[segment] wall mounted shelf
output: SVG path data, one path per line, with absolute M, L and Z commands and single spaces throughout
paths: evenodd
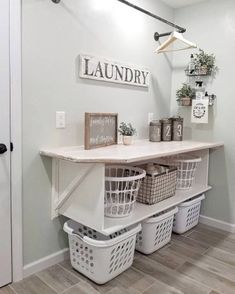
M 104 222 L 104 228 L 103 233 L 110 234 L 116 231 L 124 228 L 139 222 L 153 215 L 175 206 L 193 197 L 206 192 L 213 187 L 207 186 L 195 185 L 192 189 L 185 191 L 181 190 L 177 190 L 175 196 L 169 198 L 156 204 L 152 205 L 147 205 L 137 202 L 136 204 L 134 213 L 130 216 L 125 218 L 120 219 L 116 219 L 107 217 L 105 217 Z
M 202 73 L 196 72 L 191 74 L 190 75 L 189 70 L 186 69 L 185 71 L 185 75 L 189 77 L 208 77 L 212 75 L 208 73 Z
M 210 78 L 213 78 L 211 73 L 210 72 L 204 73 L 199 71 L 201 70 L 198 69 L 194 72 L 191 74 L 188 68 L 185 69 L 185 74 L 187 78 L 187 84 L 196 91 L 203 92 L 207 93 L 208 94 L 205 88 L 206 84 L 207 85 Z M 211 94 L 209 95 L 208 96 L 208 102 L 209 106 L 213 106 L 215 102 L 216 98 L 216 96 L 215 94 Z M 199 87 L 195 84 L 200 83 L 201 83 L 201 87 Z M 178 105 L 181 106 L 192 106 L 190 105 Z M 203 88 L 202 86 L 203 84 Z
M 153 215 L 178 204 L 190 198 L 205 192 L 212 188 L 208 184 L 209 149 L 222 147 L 224 143 L 200 142 L 187 141 L 177 142 L 166 142 L 154 143 L 147 140 L 138 140 L 132 146 L 116 145 L 97 149 L 87 150 L 82 146 L 42 149 L 40 154 L 44 156 L 51 157 L 53 166 L 52 173 L 52 184 L 51 213 L 52 219 L 61 214 L 82 224 L 92 228 L 106 235 L 112 233 L 130 225 L 141 221 Z M 132 215 L 126 218 L 118 219 L 104 217 L 104 193 L 105 165 L 110 163 L 121 164 L 136 164 L 150 161 L 167 156 L 189 152 L 200 156 L 202 160 L 196 173 L 195 183 L 191 190 L 183 191 L 178 190 L 176 195 L 161 202 L 154 205 L 148 205 L 137 203 L 134 211 Z

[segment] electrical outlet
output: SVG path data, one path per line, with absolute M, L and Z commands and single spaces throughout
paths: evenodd
M 56 114 L 56 127 L 57 129 L 61 129 L 65 128 L 66 125 L 65 120 L 65 112 L 63 111 L 57 111 Z
M 152 120 L 153 122 L 154 114 L 155 113 L 148 113 L 148 125 Z

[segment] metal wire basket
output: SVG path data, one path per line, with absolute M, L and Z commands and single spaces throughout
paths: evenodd
M 137 201 L 146 204 L 154 204 L 168 198 L 173 196 L 175 193 L 176 189 L 177 167 L 173 166 L 165 165 L 161 165 L 161 166 L 165 167 L 165 171 L 157 174 L 149 174 L 147 171 L 147 174 L 144 180 L 143 180 L 138 194 Z M 158 166 L 160 165 L 156 165 L 154 166 Z

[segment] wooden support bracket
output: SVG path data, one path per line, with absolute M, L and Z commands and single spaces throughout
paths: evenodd
M 59 191 L 59 185 L 60 167 L 60 163 L 58 159 L 53 159 L 52 186 L 52 219 L 56 218 L 59 214 L 59 210 L 65 203 L 70 197 L 73 192 L 77 189 L 89 174 L 95 166 L 95 164 L 88 165 L 86 169 L 83 169 L 81 174 L 77 175 L 64 190 L 61 194 Z

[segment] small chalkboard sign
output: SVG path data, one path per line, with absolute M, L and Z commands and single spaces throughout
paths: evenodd
M 117 134 L 118 118 L 118 114 L 114 113 L 85 113 L 85 150 L 101 147 L 117 144 L 118 138 Z

